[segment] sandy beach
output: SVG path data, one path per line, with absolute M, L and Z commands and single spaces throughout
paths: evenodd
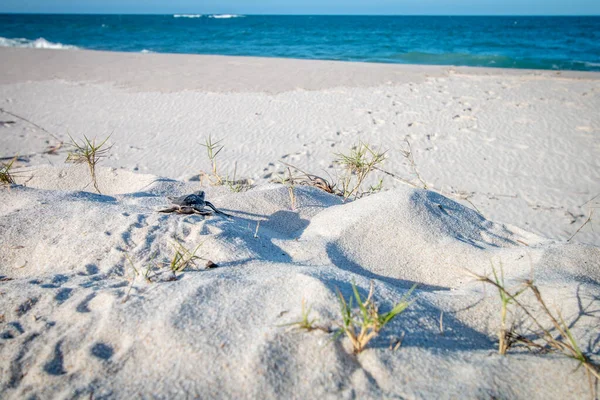
M 497 353 L 501 311 L 498 292 L 469 273 L 492 276 L 492 267 L 503 270 L 506 287 L 516 289 L 532 278 L 553 314 L 559 311 L 584 354 L 599 363 L 600 231 L 597 226 L 600 195 L 600 73 L 357 63 L 264 58 L 0 48 L 0 157 L 4 163 L 16 156 L 14 175 L 18 184 L 0 188 L 0 398 L 521 398 L 590 398 L 587 370 L 570 358 L 517 345 L 504 356 Z M 349 201 L 309 185 L 283 186 L 288 166 L 338 182 L 343 173 L 334 159 L 362 141 L 386 155 L 380 169 L 370 174 L 363 188 L 381 183 L 383 190 Z M 353 296 L 353 283 L 364 298 L 372 285 L 380 310 L 388 311 L 416 284 L 409 307 L 385 327 L 363 352 L 354 355 L 348 337 L 333 338 L 341 323 L 338 290 L 346 299 Z M 99 194 L 95 191 L 85 165 L 65 164 L 71 138 L 108 138 L 110 152 L 98 165 Z M 180 196 L 199 190 L 219 209 L 233 217 L 157 213 L 170 205 L 169 196 Z M 217 159 L 220 175 L 252 183 L 239 191 L 199 178 L 213 168 L 202 144 L 210 137 L 224 146 Z M 508 317 L 519 333 L 539 344 L 540 327 L 514 305 Z M 529 289 L 518 298 L 556 339 L 561 336 Z M 172 275 L 168 266 L 179 246 L 198 251 L 196 265 Z M 322 329 L 308 332 L 287 325 L 301 318 L 303 300 Z M 208 259 L 219 268 L 204 268 Z

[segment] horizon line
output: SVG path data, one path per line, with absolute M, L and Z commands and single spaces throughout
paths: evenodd
M 264 14 L 258 13 L 235 13 L 231 12 L 213 13 L 189 12 L 148 13 L 128 12 L 123 13 L 113 12 L 40 12 L 14 12 L 0 11 L 0 15 L 120 15 L 143 16 L 149 16 L 153 15 L 160 16 L 185 15 L 200 15 L 204 16 L 217 15 L 259 16 L 303 16 L 356 17 L 366 16 L 391 17 L 600 17 L 600 14 L 299 14 L 288 14 L 268 13 Z

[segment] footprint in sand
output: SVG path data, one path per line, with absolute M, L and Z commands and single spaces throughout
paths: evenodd
M 11 322 L 7 324 L 7 328 L 1 333 L 0 334 L 0 338 L 6 340 L 14 339 L 15 338 L 23 334 L 25 331 L 22 326 L 19 322 Z
M 40 298 L 36 297 L 31 297 L 24 302 L 19 305 L 15 310 L 17 317 L 21 317 L 26 314 L 36 305 Z
M 270 162 L 269 162 L 267 166 L 268 167 L 263 168 L 263 173 L 265 174 L 261 177 L 264 179 L 271 179 L 276 171 L 277 169 L 274 163 Z
M 91 293 L 81 302 L 77 305 L 76 310 L 77 312 L 82 313 L 87 313 L 91 312 L 91 311 L 89 307 L 89 303 L 96 297 L 96 293 Z
M 63 304 L 66 300 L 70 298 L 73 291 L 73 289 L 69 288 L 61 288 L 56 294 L 54 298 L 59 304 Z
M 59 288 L 64 284 L 69 281 L 69 277 L 65 275 L 61 274 L 57 274 L 53 276 L 51 281 L 49 282 L 44 283 L 40 284 L 40 287 L 46 289 L 54 289 Z
M 54 348 L 53 357 L 45 364 L 43 368 L 45 372 L 51 375 L 57 376 L 66 374 L 68 372 L 64 368 L 64 362 L 62 349 L 61 349 L 63 342 L 59 341 Z
M 300 159 L 301 159 L 302 156 L 307 154 L 307 151 L 302 151 L 300 152 L 292 153 L 281 156 L 282 161 L 283 160 L 286 160 L 286 162 L 291 161 L 296 161 Z
M 91 348 L 90 353 L 95 357 L 105 361 L 110 359 L 113 355 L 114 351 L 113 347 L 108 345 L 104 343 L 97 343 Z
M 452 119 L 455 121 L 459 121 L 468 120 L 473 121 L 477 120 L 477 117 L 465 115 L 455 115 Z
M 78 275 L 83 276 L 90 276 L 98 274 L 99 270 L 99 269 L 96 265 L 92 264 L 88 264 L 85 266 L 86 272 L 79 272 Z

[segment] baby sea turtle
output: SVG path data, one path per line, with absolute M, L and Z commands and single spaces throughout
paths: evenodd
M 175 212 L 179 214 L 192 214 L 209 215 L 213 212 L 204 209 L 205 207 L 209 207 L 216 213 L 230 217 L 232 216 L 219 210 L 211 203 L 205 200 L 205 192 L 201 190 L 190 194 L 177 197 L 168 197 L 172 204 L 172 207 L 157 211 L 163 213 L 168 213 Z

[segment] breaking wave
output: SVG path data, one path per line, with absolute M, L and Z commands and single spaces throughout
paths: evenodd
M 201 18 L 202 16 L 202 14 L 174 14 L 173 17 L 176 18 Z
M 212 14 L 214 15 L 210 15 L 209 18 L 222 19 L 237 18 L 241 18 L 245 17 L 244 15 L 230 14 Z
M 241 18 L 245 17 L 244 15 L 232 14 L 213 14 L 209 15 L 195 14 L 174 14 L 173 17 L 176 18 L 200 18 L 205 17 L 215 19 L 224 19 L 237 18 Z
M 68 45 L 57 43 L 50 42 L 43 38 L 39 38 L 34 40 L 30 40 L 22 38 L 9 39 L 9 38 L 0 37 L 0 47 L 16 47 L 27 48 L 50 49 L 77 49 L 77 46 Z

